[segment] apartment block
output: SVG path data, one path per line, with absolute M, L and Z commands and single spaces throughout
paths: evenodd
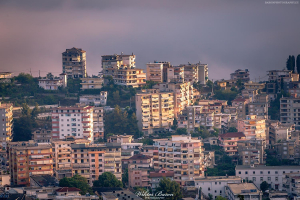
M 104 137 L 104 112 L 103 107 L 94 107 L 93 112 L 93 133 L 94 139 L 92 140 L 96 141 L 100 139 L 100 138 L 103 139 Z
M 68 78 L 82 78 L 86 77 L 86 51 L 82 50 L 83 49 L 72 47 L 74 48 L 68 49 L 66 49 L 66 51 L 62 53 L 62 72 L 66 74 Z
M 261 200 L 262 200 L 262 195 L 263 195 L 262 191 L 260 191 L 258 186 L 257 186 L 252 183 L 229 183 L 225 188 L 226 196 L 228 200 L 239 200 L 240 198 L 244 199 Z
M 79 97 L 79 100 L 80 104 L 88 105 L 101 106 L 105 106 L 107 102 L 107 91 L 102 91 L 101 90 L 100 95 L 83 95 Z
M 200 64 L 199 62 L 198 67 L 198 82 L 201 84 L 205 85 L 207 83 L 208 79 L 208 65 L 206 64 Z
M 118 85 L 126 86 L 127 87 L 131 87 L 135 88 L 144 86 L 146 84 L 145 79 L 146 79 L 146 75 L 143 71 L 143 69 L 131 68 L 130 68 L 127 66 L 122 66 L 118 68 L 120 69 L 115 70 L 114 73 L 113 79 L 115 84 Z
M 64 88 L 67 87 L 67 75 L 64 73 L 63 73 L 58 76 L 60 77 L 54 78 L 45 78 L 47 77 L 38 80 L 39 82 L 39 87 L 43 88 L 45 90 L 58 90 L 59 86 L 60 87 Z
M 163 82 L 164 79 L 163 74 L 163 63 L 147 63 L 147 73 L 146 80 L 149 81 L 159 82 Z
M 258 94 L 258 89 L 243 89 L 241 92 L 242 97 L 246 99 L 249 99 L 250 102 L 254 102 L 255 99 Z
M 53 170 L 52 145 L 49 143 L 36 143 L 31 140 L 27 142 L 11 142 L 8 144 L 9 162 L 10 171 L 12 184 L 17 185 L 29 185 L 30 177 L 32 175 L 42 174 L 46 174 L 53 175 Z
M 80 86 L 81 84 L 81 90 L 90 89 L 101 89 L 103 86 L 104 82 L 103 78 L 97 77 L 85 77 L 80 79 L 81 81 Z
M 203 152 L 201 156 L 202 158 L 203 156 L 204 169 L 206 170 L 208 168 L 214 168 L 215 166 L 215 151 L 210 151 L 206 150 L 208 151 L 201 151 Z
M 120 144 L 127 143 L 132 143 L 133 139 L 133 135 L 129 135 L 123 134 L 125 135 L 117 135 L 109 136 L 107 140 L 107 142 L 112 143 L 122 143 Z
M 241 178 L 237 176 L 207 176 L 205 177 L 195 178 L 195 187 L 199 189 L 201 188 L 202 195 L 205 197 L 209 197 L 211 194 L 214 200 L 217 196 L 219 196 L 226 197 L 225 188 L 228 184 L 233 183 L 241 183 Z
M 237 142 L 237 145 L 239 158 L 242 162 L 242 165 L 263 164 L 264 164 L 266 159 L 265 152 L 266 146 L 266 142 L 267 141 L 254 139 L 255 140 L 242 140 Z
M 105 55 L 101 56 L 102 58 L 102 62 L 103 74 L 105 75 L 109 75 L 114 76 L 116 71 L 123 66 L 127 66 L 128 69 L 134 69 L 135 67 L 135 61 L 136 57 L 132 52 L 132 55 L 126 55 L 122 53 L 121 54 L 121 55 L 116 54 L 112 55 Z
M 265 119 L 258 119 L 256 115 L 247 115 L 245 118 L 245 120 L 238 120 L 238 126 L 237 128 L 239 132 L 243 132 L 245 135 L 247 140 L 248 139 L 262 139 L 267 141 L 268 144 L 269 140 L 268 133 L 267 129 Z
M 250 80 L 250 74 L 248 69 L 243 70 L 239 69 L 237 70 L 233 73 L 230 74 L 230 75 L 231 80 L 238 81 L 236 80 L 240 80 L 244 83 L 251 81 Z
M 163 168 L 159 169 L 161 170 L 156 171 L 152 171 L 149 173 L 150 185 L 151 188 L 154 192 L 155 190 L 159 185 L 160 180 L 164 178 L 162 177 L 169 178 L 171 180 L 175 179 L 174 178 L 174 171 L 169 171 Z
M 77 139 L 83 138 L 86 139 L 93 141 L 94 136 L 93 135 L 93 110 L 94 110 L 92 106 L 85 106 L 75 105 L 77 106 L 65 107 L 61 107 L 53 108 L 52 111 L 52 131 L 53 139 L 64 139 L 67 137 L 71 136 Z
M 198 76 L 198 66 L 194 64 L 190 64 L 190 63 L 186 65 L 181 65 L 179 66 L 184 68 L 184 81 L 188 82 L 192 82 L 192 83 L 196 82 L 197 83 L 199 81 Z
M 202 144 L 201 140 L 195 139 L 190 136 L 185 136 L 173 135 L 171 139 L 154 139 L 154 146 L 158 148 L 158 161 L 156 164 L 154 161 L 154 169 L 157 170 L 163 168 L 169 171 L 174 171 L 174 180 L 182 186 L 188 185 L 189 183 L 194 181 L 195 178 L 204 176 L 203 158 L 201 157 L 202 151 Z
M 279 141 L 274 144 L 273 147 L 275 149 L 276 153 L 276 157 L 281 160 L 288 160 L 293 163 L 298 164 L 300 163 L 300 148 L 299 144 L 297 144 L 295 140 L 282 140 L 284 141 Z
M 201 116 L 203 108 L 203 106 L 197 106 L 193 105 L 195 106 L 190 106 L 186 107 L 178 117 L 178 128 L 186 128 L 188 132 L 196 130 L 194 129 L 201 126 L 203 124 L 199 124 L 202 120 Z M 205 124 L 206 126 L 206 123 Z
M 246 116 L 248 111 L 247 108 L 248 108 L 247 105 L 250 101 L 249 99 L 243 98 L 237 98 L 233 100 L 232 101 L 232 106 L 237 108 L 237 115 L 238 119 L 244 119 Z
M 142 90 L 135 95 L 136 111 L 136 115 L 138 122 L 138 126 L 139 130 L 144 132 L 146 134 L 152 134 L 155 130 L 159 130 L 169 128 L 173 124 L 174 116 L 174 96 L 172 92 L 161 92 L 156 89 L 150 89 L 146 90 Z
M 150 187 L 149 171 L 153 166 L 153 160 L 152 156 L 149 156 L 141 154 L 137 154 L 129 158 L 128 169 L 128 183 L 129 187 L 133 188 L 134 187 Z
M 283 188 L 283 179 L 287 173 L 292 173 L 299 172 L 299 166 L 274 166 L 254 165 L 237 165 L 235 170 L 236 172 L 236 176 L 238 176 L 247 181 L 250 180 L 258 187 L 260 187 L 260 184 L 264 181 L 266 181 L 269 185 L 270 183 L 270 187 L 275 189 L 276 190 L 282 190 Z
M 262 83 L 249 81 L 249 82 L 244 83 L 245 90 L 246 89 L 256 89 L 261 90 L 265 88 L 265 83 Z
M 45 142 L 48 143 L 52 141 L 52 130 L 47 129 L 43 129 L 39 128 L 39 129 L 33 131 L 32 134 L 32 140 L 34 140 L 36 142 L 41 143 Z
M 256 115 L 258 119 L 268 119 L 268 103 L 253 102 L 249 102 L 247 106 L 248 106 L 248 113 L 246 114 L 251 115 Z
M 294 199 L 295 199 L 299 198 L 300 194 L 300 173 L 287 173 L 283 178 L 283 190 L 285 190 L 289 195 L 291 197 Z
M 298 97 L 282 97 L 280 100 L 280 122 L 284 124 L 285 123 L 291 124 L 295 124 L 295 129 L 299 130 L 300 128 L 300 98 Z
M 246 140 L 246 136 L 241 132 L 230 132 L 228 133 L 227 133 L 219 135 L 219 139 L 220 143 L 219 146 L 223 147 L 224 150 L 228 156 L 238 156 L 238 145 L 237 145 L 239 141 L 241 141 Z
M 71 144 L 72 152 L 72 174 L 78 174 L 86 178 L 87 178 L 89 184 L 92 185 L 93 181 L 97 180 L 100 175 L 105 172 L 110 172 L 114 174 L 118 180 L 122 180 L 122 175 L 121 152 L 121 145 L 117 143 L 107 143 L 105 144 Z
M 291 139 L 291 134 L 294 130 L 295 132 L 295 125 L 293 124 L 283 124 L 279 122 L 275 123 L 272 123 L 269 127 L 269 138 L 270 144 L 274 144 L 278 142 L 279 140 L 281 141 L 285 141 Z
M 12 129 L 13 111 L 13 104 L 9 103 L 1 103 L 0 101 L 0 123 L 1 129 L 0 133 L 1 146 L 5 148 L 6 148 L 7 141 L 8 142 L 12 140 Z

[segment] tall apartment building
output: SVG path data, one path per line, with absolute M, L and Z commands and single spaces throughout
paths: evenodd
M 258 117 L 256 118 L 264 119 L 268 119 L 268 103 L 253 102 L 249 102 L 247 106 L 248 106 L 248 113 L 246 114 L 251 115 L 255 115 Z
M 231 132 L 227 133 L 220 135 L 219 136 L 220 145 L 219 146 L 223 147 L 223 148 L 225 152 L 228 156 L 237 156 L 238 154 L 238 142 L 246 140 L 246 136 L 241 132 Z
M 284 176 L 286 177 L 283 177 L 283 190 L 287 192 L 291 197 L 294 197 L 294 199 L 298 199 L 300 195 L 300 173 L 289 173 Z
M 122 175 L 121 152 L 121 145 L 117 143 L 107 143 L 105 144 L 71 144 L 72 152 L 72 174 L 78 174 L 86 178 L 87 178 L 89 184 L 92 185 L 93 181 L 97 180 L 100 175 L 105 172 L 110 172 L 114 174 L 118 180 L 122 180 Z
M 53 175 L 53 170 L 52 149 L 52 145 L 49 143 L 36 143 L 31 140 L 27 142 L 10 142 L 8 145 L 9 161 L 9 165 L 11 177 L 11 180 L 14 185 L 29 185 L 31 175 L 46 174 Z
M 240 119 L 244 119 L 246 116 L 248 112 L 248 110 L 246 109 L 248 109 L 247 105 L 250 101 L 249 99 L 243 98 L 237 98 L 233 100 L 232 101 L 232 106 L 237 108 L 237 117 Z
M 266 145 L 266 141 L 262 140 L 258 140 L 254 139 L 256 140 L 241 140 L 237 142 L 238 154 L 241 161 L 242 161 L 242 165 L 262 164 L 266 163 L 265 162 L 266 157 L 265 154 Z
M 157 170 L 163 168 L 169 171 L 174 171 L 174 180 L 182 186 L 188 185 L 189 183 L 194 181 L 195 178 L 200 177 L 204 177 L 204 170 L 203 161 L 201 156 L 202 152 L 202 144 L 201 140 L 195 139 L 190 136 L 185 136 L 173 135 L 171 139 L 154 139 L 154 146 L 158 148 L 158 163 L 154 162 L 154 169 Z
M 250 80 L 250 74 L 248 70 L 248 69 L 243 70 L 239 69 L 237 70 L 233 73 L 230 74 L 231 80 L 238 81 L 236 80 L 240 80 L 244 83 L 251 81 Z
M 206 84 L 206 83 L 208 80 L 208 68 L 207 64 L 202 64 L 199 62 L 200 63 L 193 64 L 187 63 L 189 64 L 183 64 L 179 66 L 184 68 L 184 80 L 188 82 L 200 82 L 200 84 Z
M 295 127 L 298 131 L 300 128 L 300 97 L 282 97 L 280 100 L 280 122 L 284 124 L 286 123 L 291 124 L 295 124 Z
M 86 77 L 86 51 L 82 50 L 83 49 L 72 47 L 74 48 L 68 49 L 66 49 L 66 51 L 62 53 L 62 72 L 66 74 L 68 78 L 82 78 Z
M 100 139 L 100 138 L 103 139 L 104 137 L 104 112 L 103 107 L 94 107 L 93 112 L 93 131 L 94 139 L 92 140 L 96 141 Z
M 300 162 L 300 147 L 295 140 L 282 140 L 284 141 L 279 141 L 275 143 L 275 144 L 271 146 L 275 149 L 277 158 L 281 160 L 285 160 L 289 159 L 289 161 L 295 163 L 295 164 L 299 164 Z
M 120 68 L 123 66 L 127 66 L 128 69 L 134 69 L 135 67 L 135 60 L 136 56 L 132 54 L 133 55 L 126 55 L 122 53 L 121 55 L 113 54 L 115 55 L 105 55 L 101 56 L 102 58 L 102 62 L 103 74 L 105 75 L 109 75 L 114 76 L 115 72 Z
M 164 78 L 163 67 L 163 63 L 159 63 L 155 62 L 153 63 L 147 63 L 147 67 L 146 80 L 149 81 L 160 82 L 158 83 L 163 82 Z
M 172 125 L 174 118 L 174 96 L 172 92 L 160 92 L 156 89 L 149 89 L 147 90 L 142 90 L 135 95 L 136 111 L 136 115 L 138 122 L 138 126 L 139 130 L 144 132 L 146 134 L 150 134 L 157 130 L 168 128 Z
M 85 77 L 80 79 L 81 81 L 80 86 L 81 84 L 81 90 L 90 89 L 101 89 L 103 86 L 104 81 L 103 78 L 97 77 Z
M 171 81 L 173 82 L 165 83 L 161 83 L 154 86 L 152 87 L 162 92 L 172 92 L 174 97 L 174 112 L 176 118 L 180 112 L 183 110 L 188 106 L 193 105 L 193 100 L 194 96 L 193 91 L 193 85 L 189 82 L 183 82 Z
M 124 86 L 129 87 L 138 88 L 136 87 L 141 87 L 146 84 L 145 79 L 146 79 L 146 75 L 143 71 L 143 69 L 131 68 L 130 68 L 127 66 L 122 66 L 117 70 L 115 70 L 113 78 L 115 84 Z
M 7 141 L 8 142 L 12 140 L 12 130 L 13 110 L 13 104 L 9 103 L 1 103 L 0 101 L 0 138 L 1 146 L 5 148 L 6 148 Z
M 279 140 L 283 141 L 287 141 L 287 140 L 291 139 L 291 134 L 295 129 L 295 125 L 293 124 L 282 124 L 279 122 L 277 123 L 272 123 L 269 127 L 269 138 L 270 144 L 274 144 L 278 142 Z
M 199 62 L 198 67 L 198 82 L 200 82 L 200 84 L 206 85 L 206 84 L 208 80 L 208 65 L 206 64 L 200 64 Z
M 71 136 L 77 139 L 83 138 L 86 139 L 93 141 L 94 136 L 93 135 L 93 107 L 91 106 L 84 106 L 76 105 L 78 106 L 66 107 L 61 107 L 53 108 L 52 113 L 52 131 L 53 139 L 64 139 L 69 136 Z
M 268 144 L 269 140 L 266 125 L 265 119 L 258 119 L 256 115 L 247 115 L 245 119 L 246 120 L 238 120 L 238 126 L 237 128 L 239 132 L 243 132 L 245 135 L 247 140 L 248 139 L 261 139 L 265 140 Z

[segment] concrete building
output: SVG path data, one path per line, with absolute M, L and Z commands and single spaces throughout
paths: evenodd
M 85 106 L 75 105 L 77 106 L 67 107 L 61 107 L 53 108 L 52 111 L 52 133 L 53 139 L 64 139 L 69 136 L 72 136 L 77 139 L 81 138 L 88 139 L 92 141 L 93 141 L 94 136 L 93 135 L 93 110 L 94 110 L 92 106 Z
M 100 138 L 103 139 L 104 137 L 104 112 L 103 107 L 94 107 L 93 112 L 93 131 L 94 139 L 92 140 L 96 141 L 100 139 Z
M 141 154 L 137 154 L 129 158 L 128 169 L 128 186 L 132 188 L 135 187 L 150 187 L 149 172 L 150 170 L 153 166 L 153 160 L 152 156 L 149 156 Z
M 247 180 L 251 180 L 258 187 L 260 187 L 260 184 L 264 181 L 266 181 L 269 185 L 270 183 L 270 187 L 276 190 L 282 190 L 283 188 L 283 179 L 287 173 L 292 173 L 299 172 L 300 169 L 299 166 L 274 166 L 254 165 L 237 165 L 236 168 L 236 176 L 238 176 L 247 181 Z
M 164 79 L 163 74 L 163 63 L 147 63 L 146 68 L 147 66 L 146 80 L 149 81 L 160 82 L 158 83 L 163 82 Z
M 223 147 L 224 150 L 228 156 L 237 156 L 238 154 L 237 142 L 246 140 L 246 137 L 244 133 L 240 132 L 230 132 L 228 133 L 224 133 L 226 134 L 219 135 L 219 139 L 220 143 L 219 146 Z
M 34 142 L 43 143 L 48 143 L 52 141 L 52 130 L 50 129 L 40 129 L 42 128 L 35 130 L 32 132 L 32 140 L 36 141 Z
M 105 172 L 110 172 L 114 174 L 118 180 L 122 180 L 122 175 L 121 152 L 121 145 L 117 143 L 107 143 L 105 144 L 71 144 L 72 154 L 72 174 L 78 174 L 86 178 L 87 178 L 89 184 L 92 185 L 93 181 L 97 180 L 100 175 Z
M 100 106 L 106 106 L 107 102 L 107 93 L 106 91 L 102 91 L 101 90 L 100 95 L 83 95 L 79 97 L 80 104 L 91 105 L 98 106 L 102 105 Z
M 104 82 L 103 78 L 97 77 L 85 77 L 87 78 L 83 78 L 79 79 L 81 80 L 80 84 L 81 86 L 81 90 L 90 89 L 101 89 L 103 86 Z
M 68 49 L 66 49 L 66 51 L 62 53 L 62 72 L 66 74 L 68 78 L 82 78 L 86 77 L 86 51 L 82 50 L 83 49 L 72 47 L 74 48 Z
M 198 82 L 201 84 L 205 85 L 208 80 L 208 68 L 207 64 L 202 64 L 199 62 L 200 63 L 192 64 L 190 63 L 186 64 L 182 64 L 178 67 L 183 67 L 184 69 L 184 81 L 189 82 L 193 82 L 191 83 Z
M 160 180 L 164 177 L 169 178 L 171 180 L 175 179 L 174 178 L 174 171 L 169 171 L 163 168 L 159 169 L 161 170 L 155 171 L 150 171 L 149 175 L 150 185 L 151 189 L 155 191 L 155 190 L 159 185 Z
M 11 178 L 10 174 L 1 172 L 0 175 L 0 187 L 4 187 L 6 185 L 10 185 L 11 183 Z
M 120 85 L 128 87 L 132 87 L 135 88 L 144 86 L 146 84 L 145 79 L 146 79 L 146 75 L 143 71 L 143 69 L 131 68 L 130 68 L 127 66 L 121 66 L 119 69 L 114 72 L 113 80 L 116 85 Z
M 117 135 L 109 136 L 107 140 L 107 142 L 112 143 L 122 143 L 120 144 L 127 143 L 132 143 L 133 139 L 133 135 L 129 135 L 123 134 L 125 135 Z
M 130 200 L 128 199 L 133 200 L 142 200 L 143 198 L 138 196 L 138 195 L 135 194 L 128 190 L 114 190 L 116 191 L 108 192 L 101 192 L 101 196 L 103 199 L 104 200 L 114 200 L 125 199 L 123 198 Z
M 185 136 L 173 135 L 171 139 L 154 139 L 154 146 L 158 148 L 158 161 L 156 164 L 154 161 L 154 169 L 157 170 L 164 168 L 169 171 L 174 171 L 174 180 L 182 186 L 188 185 L 193 182 L 196 177 L 204 177 L 203 157 L 201 157 L 202 151 L 202 144 L 201 140 L 194 139 L 189 136 Z
M 0 127 L 1 125 L 0 138 L 1 146 L 5 148 L 6 148 L 7 141 L 8 142 L 12 140 L 12 129 L 13 111 L 13 104 L 9 103 L 1 103 L 0 101 Z
M 228 184 L 233 183 L 241 183 L 241 178 L 237 176 L 207 176 L 205 177 L 195 178 L 195 187 L 199 189 L 201 188 L 201 190 L 202 194 L 206 197 L 209 197 L 211 194 L 214 200 L 217 196 L 219 196 L 226 197 L 225 188 Z
M 231 183 L 227 185 L 225 191 L 226 189 L 226 196 L 228 200 L 239 200 L 242 195 L 243 200 L 244 199 L 261 200 L 262 200 L 262 195 L 263 193 L 259 190 L 257 186 L 256 186 L 252 183 Z
M 247 106 L 248 106 L 248 115 L 256 115 L 258 119 L 268 119 L 268 108 L 269 104 L 267 103 L 253 102 L 249 102 Z
M 300 173 L 296 172 L 298 173 L 287 173 L 283 178 L 283 190 L 285 190 L 291 198 L 296 199 L 300 197 Z
M 134 69 L 135 67 L 135 61 L 136 57 L 132 52 L 132 55 L 126 55 L 122 53 L 121 54 L 121 55 L 116 54 L 112 55 L 105 55 L 101 56 L 102 58 L 102 62 L 103 74 L 105 75 L 109 75 L 114 76 L 116 71 L 122 67 L 123 66 L 127 66 L 128 69 Z
M 254 139 L 255 140 L 242 140 L 237 142 L 237 145 L 239 158 L 242 162 L 242 165 L 263 164 L 265 163 L 266 156 L 265 155 L 266 143 L 266 142 L 267 141 Z
M 11 142 L 8 144 L 9 160 L 9 164 L 12 184 L 17 185 L 29 185 L 29 176 L 33 175 L 42 174 L 46 174 L 53 175 L 53 168 L 52 147 L 50 143 L 36 143 L 31 140 L 27 142 Z
M 274 144 L 278 142 L 279 140 L 284 141 L 291 139 L 291 134 L 294 130 L 295 132 L 295 125 L 293 124 L 283 124 L 279 122 L 278 123 L 274 123 L 269 126 L 269 138 L 270 144 Z
M 300 98 L 298 97 L 282 97 L 280 100 L 280 122 L 284 124 L 286 123 L 291 124 L 295 124 L 295 127 L 298 131 L 300 128 Z
M 238 126 L 237 128 L 239 132 L 243 132 L 245 135 L 247 140 L 248 139 L 262 139 L 267 141 L 267 144 L 269 140 L 267 131 L 265 119 L 258 119 L 256 115 L 247 115 L 245 118 L 245 120 L 238 120 Z
M 64 88 L 67 87 L 67 75 L 64 73 L 63 73 L 58 76 L 60 77 L 54 78 L 45 78 L 47 77 L 38 80 L 39 82 L 39 87 L 43 88 L 45 90 L 58 90 L 59 86 L 60 87 Z
M 289 161 L 294 163 L 295 164 L 300 164 L 300 148 L 299 144 L 297 144 L 295 140 L 281 140 L 283 141 L 278 141 L 271 146 L 274 147 L 274 148 L 276 152 L 276 157 L 281 160 L 289 160 Z
M 246 83 L 250 81 L 250 74 L 248 70 L 248 69 L 243 70 L 239 69 L 237 70 L 233 73 L 230 74 L 230 79 L 235 81 L 240 80 L 244 83 Z
M 233 100 L 232 101 L 232 106 L 237 108 L 237 115 L 238 119 L 244 119 L 246 116 L 248 111 L 247 108 L 248 108 L 247 105 L 250 101 L 249 99 L 243 98 L 237 98 Z
M 265 88 L 265 83 L 263 83 L 248 81 L 250 82 L 244 83 L 245 90 L 246 89 L 256 89 L 261 90 Z
M 174 96 L 172 92 L 160 92 L 156 89 L 149 89 L 145 90 L 142 90 L 135 95 L 136 111 L 136 115 L 138 122 L 138 129 L 146 134 L 151 134 L 157 130 L 167 129 L 172 125 L 174 118 Z

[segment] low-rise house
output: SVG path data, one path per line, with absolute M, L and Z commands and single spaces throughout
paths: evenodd
M 81 103 L 87 105 L 91 105 L 100 106 L 98 105 L 105 106 L 107 103 L 107 91 L 102 91 L 101 90 L 100 95 L 83 95 L 79 97 L 80 104 Z
M 262 199 L 262 192 L 252 183 L 231 183 L 227 185 L 225 190 L 226 192 L 226 196 L 228 200 L 240 200 L 241 196 L 242 196 L 243 199 L 260 200 Z
M 94 77 L 90 78 L 83 78 L 79 79 L 81 80 L 81 90 L 90 89 L 101 89 L 103 86 L 103 78 L 97 77 Z
M 45 90 L 58 90 L 59 87 L 63 87 L 63 88 L 67 86 L 67 79 L 66 74 L 62 73 L 59 77 L 51 78 L 45 78 L 47 77 L 38 80 L 39 82 L 39 87 L 43 88 Z

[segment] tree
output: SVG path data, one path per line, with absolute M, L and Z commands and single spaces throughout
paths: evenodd
M 260 189 L 264 192 L 269 188 L 269 184 L 265 181 L 263 181 L 260 185 Z
M 159 82 L 155 82 L 151 80 L 150 81 L 146 81 L 146 83 L 143 87 L 143 89 L 152 89 L 154 85 L 155 85 Z
M 115 91 L 113 94 L 113 99 L 114 105 L 118 105 L 120 101 L 120 96 L 119 91 Z
M 94 187 L 123 187 L 123 183 L 116 178 L 115 175 L 110 172 L 105 172 L 97 178 L 99 179 L 93 182 Z
M 238 132 L 238 130 L 234 127 L 230 127 L 227 132 Z
M 221 196 L 218 196 L 217 195 L 216 200 L 227 200 L 227 199 Z
M 289 70 L 293 71 L 294 74 L 295 72 L 295 57 L 293 55 L 289 55 L 289 56 L 286 62 L 286 66 L 287 70 Z
M 179 135 L 187 135 L 187 129 L 185 128 L 179 128 L 176 130 L 176 134 Z
M 122 176 L 122 181 L 124 188 L 128 183 L 128 168 L 126 168 L 123 173 Z
M 154 143 L 154 141 L 150 138 L 145 138 L 140 141 L 141 142 L 145 145 L 153 145 Z
M 177 119 L 175 117 L 173 120 L 173 124 L 171 128 L 174 130 L 177 129 L 178 123 Z
M 65 177 L 59 181 L 59 186 L 62 187 L 75 187 L 81 190 L 80 193 L 81 194 L 83 195 L 87 193 L 92 194 L 94 194 L 93 193 L 92 189 L 88 183 L 86 178 L 81 176 L 77 174 L 76 173 L 73 177 L 69 178 Z
M 296 63 L 297 73 L 300 74 L 300 53 L 297 57 Z
M 47 79 L 53 79 L 54 77 L 50 71 L 46 76 Z
M 164 194 L 171 194 L 174 196 L 166 197 L 166 199 L 175 200 L 182 198 L 182 193 L 180 189 L 180 185 L 175 181 L 170 180 L 169 178 L 163 177 L 164 178 L 160 180 L 159 185 L 156 189 L 157 194 L 161 193 Z

